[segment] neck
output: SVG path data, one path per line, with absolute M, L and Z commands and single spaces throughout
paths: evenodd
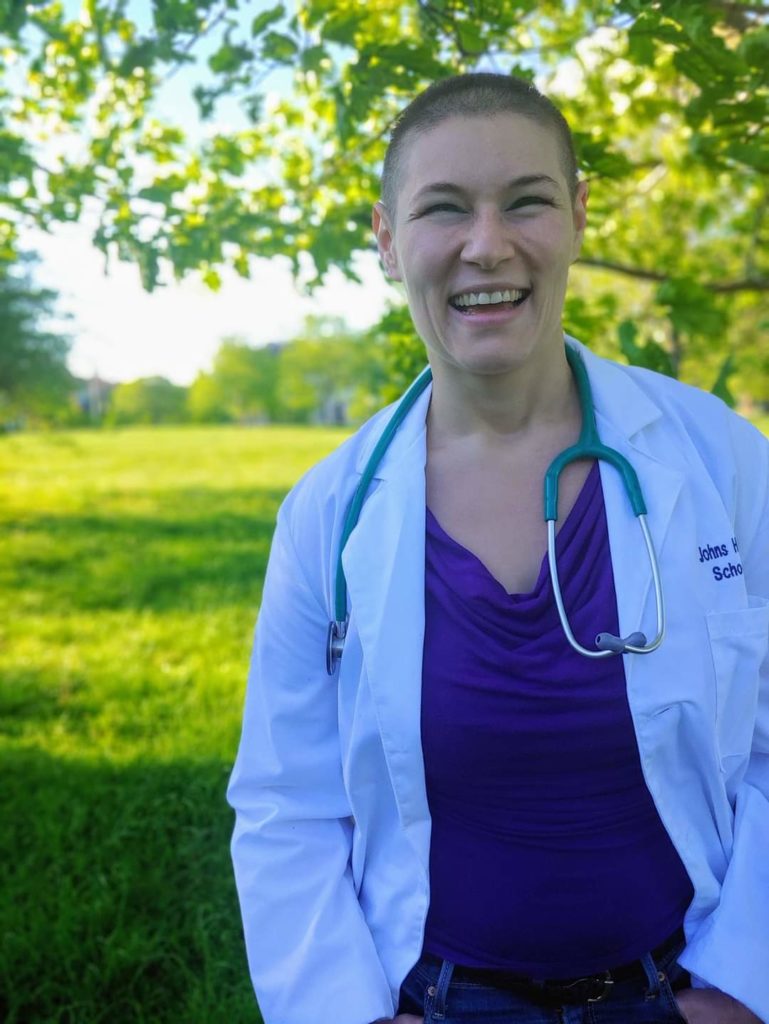
M 574 421 L 575 416 L 580 418 L 578 393 L 562 344 L 556 351 L 549 354 L 545 370 L 530 363 L 503 374 L 472 374 L 436 360 L 433 364 L 433 390 L 428 416 L 428 427 L 433 443 L 440 444 L 473 436 L 482 441 L 504 441 L 514 436 L 521 436 L 542 427 L 551 427 Z

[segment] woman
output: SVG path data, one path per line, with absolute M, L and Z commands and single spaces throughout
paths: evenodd
M 337 561 L 348 505 L 393 411 L 384 410 L 301 481 L 280 508 L 254 647 L 241 746 L 228 794 L 237 815 L 233 854 L 253 983 L 266 1024 L 348 1024 L 476 1021 L 741 1024 L 769 1019 L 769 691 L 766 654 L 769 625 L 769 445 L 753 428 L 708 395 L 650 373 L 605 362 L 562 333 L 561 318 L 569 267 L 579 253 L 586 220 L 587 184 L 578 180 L 570 135 L 558 110 L 528 84 L 500 75 L 467 75 L 435 84 L 407 107 L 392 136 L 373 224 L 385 270 L 404 285 L 414 323 L 426 346 L 434 382 L 409 409 L 377 467 L 342 558 L 348 600 L 341 658 L 324 667 L 325 639 L 338 585 Z M 576 652 L 560 624 L 546 552 L 541 483 L 554 456 L 575 443 L 586 415 L 574 378 L 585 364 L 602 441 L 630 460 L 643 490 L 667 608 L 667 632 L 658 650 L 597 659 Z M 630 645 L 655 647 L 655 594 L 645 548 L 617 470 L 588 459 L 568 464 L 559 481 L 557 555 L 566 614 L 577 641 L 593 651 L 598 630 L 628 637 Z

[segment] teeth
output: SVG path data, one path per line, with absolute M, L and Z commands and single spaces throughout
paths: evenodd
M 515 302 L 522 298 L 527 292 L 523 290 L 507 290 L 502 291 L 471 293 L 464 293 L 453 298 L 452 302 L 455 306 L 466 307 L 478 305 L 493 304 L 504 302 Z

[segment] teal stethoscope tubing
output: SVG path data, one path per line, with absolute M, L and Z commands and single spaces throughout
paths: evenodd
M 646 519 L 647 511 L 635 470 L 620 453 L 602 443 L 597 432 L 594 407 L 588 374 L 578 351 L 567 344 L 566 356 L 577 385 L 583 426 L 577 443 L 556 456 L 544 476 L 544 517 L 548 525 L 548 562 L 557 609 L 563 630 L 571 646 L 585 657 L 599 658 L 622 653 L 650 653 L 659 647 L 664 637 L 665 617 L 658 562 Z M 563 602 L 557 566 L 555 542 L 559 477 L 566 466 L 575 461 L 594 458 L 608 462 L 620 473 L 634 515 L 638 520 L 647 550 L 655 593 L 657 635 L 650 644 L 642 631 L 635 632 L 624 638 L 606 632 L 596 635 L 596 650 L 585 649 L 574 637 Z M 336 567 L 334 620 L 329 623 L 326 658 L 327 672 L 332 675 L 343 650 L 347 629 L 347 589 L 342 560 L 342 555 L 349 537 L 356 525 L 371 481 L 396 431 L 432 378 L 431 370 L 428 366 L 416 379 L 402 397 L 368 461 L 345 517 Z

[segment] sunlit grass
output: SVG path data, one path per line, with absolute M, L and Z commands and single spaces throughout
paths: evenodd
M 243 1024 L 260 1021 L 248 979 L 228 850 L 232 820 L 223 793 L 238 741 L 245 672 L 274 518 L 282 495 L 305 469 L 342 440 L 344 433 L 332 430 L 211 428 L 26 435 L 0 438 L 0 1019 L 9 1024 Z
M 211 428 L 0 436 L 0 1021 L 13 1024 L 258 1024 L 260 1019 L 248 980 L 228 850 L 232 819 L 223 794 L 238 740 L 245 671 L 273 524 L 280 498 L 301 472 L 342 440 L 343 432 L 327 430 Z

